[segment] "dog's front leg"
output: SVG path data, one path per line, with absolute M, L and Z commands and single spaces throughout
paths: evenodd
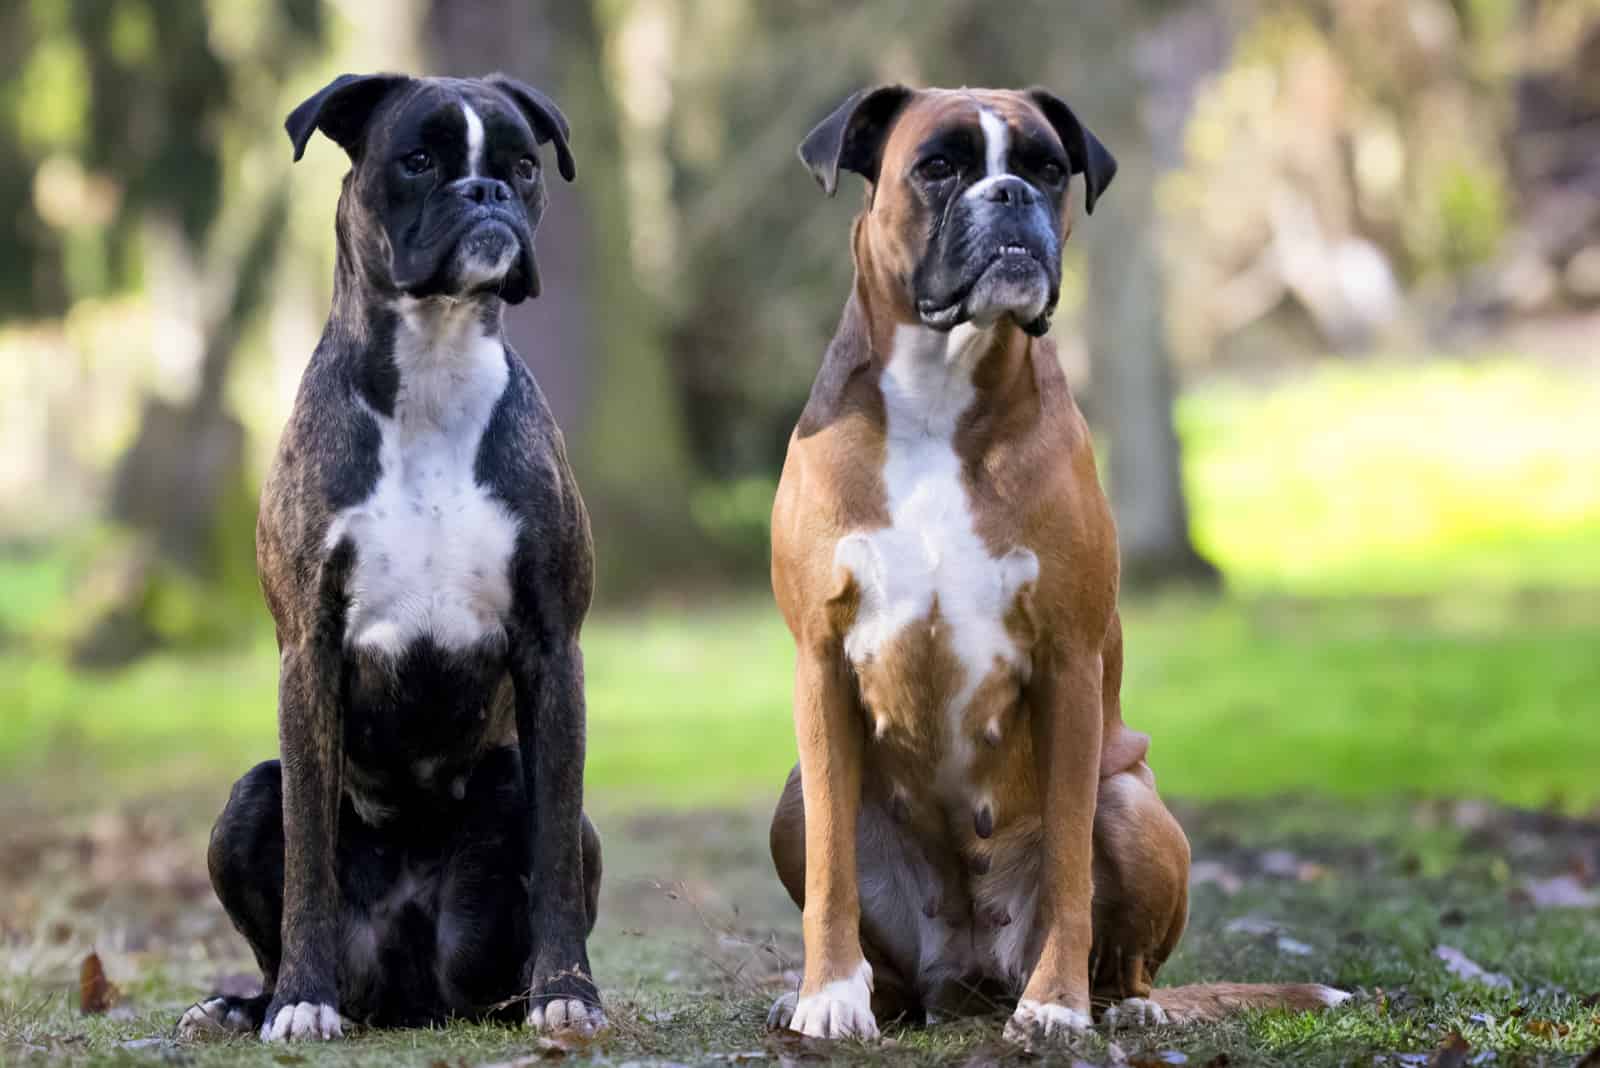
M 1102 667 L 1098 648 L 1086 654 L 1081 650 L 1058 650 L 1035 676 L 1029 695 L 1032 742 L 1042 797 L 1043 835 L 1040 866 L 1039 953 L 1019 1003 L 1005 1031 L 1008 1037 L 1022 1041 L 1034 1035 L 1055 1036 L 1077 1033 L 1091 1027 L 1089 961 L 1092 944 L 1092 838 L 1096 804 L 1102 728 Z
M 815 647 L 801 647 L 797 668 L 794 707 L 805 818 L 805 898 L 803 906 L 804 973 L 789 1028 L 818 1038 L 877 1037 L 878 1027 L 871 1009 L 872 970 L 863 955 L 860 939 L 860 911 L 856 849 L 861 794 L 864 733 L 842 651 L 836 639 Z
M 543 1030 L 571 1029 L 590 1034 L 606 1025 L 587 955 L 586 938 L 589 927 L 583 866 L 582 813 L 586 723 L 582 656 L 575 631 L 550 635 L 519 635 L 512 654 L 519 743 L 526 795 L 533 811 L 530 873 L 533 943 L 529 982 L 528 1026 Z
M 344 588 L 354 555 L 348 543 L 340 546 L 322 566 L 317 617 L 301 641 L 284 644 L 280 656 L 279 727 L 282 764 L 285 871 L 282 935 L 283 959 L 260 1035 L 266 1041 L 342 1038 L 337 988 L 340 902 L 336 864 L 341 791 L 343 723 L 341 654 L 345 604 Z

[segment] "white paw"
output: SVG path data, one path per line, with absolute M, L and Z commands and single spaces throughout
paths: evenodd
M 872 969 L 864 959 L 851 977 L 829 983 L 816 993 L 799 997 L 796 1002 L 788 1026 L 791 1030 L 813 1037 L 828 1039 L 855 1037 L 865 1039 L 875 1039 L 880 1034 L 871 1007 Z
M 1106 1026 L 1114 1028 L 1146 1028 L 1166 1025 L 1169 1021 L 1165 1010 L 1154 1001 L 1146 998 L 1130 997 L 1108 1008 L 1103 1015 L 1103 1022 Z
M 598 1006 L 591 1006 L 580 1000 L 559 998 L 535 1004 L 531 1007 L 526 1021 L 529 1028 L 537 1031 L 550 1033 L 568 1031 L 590 1037 L 605 1028 L 607 1023 L 604 1013 Z
M 267 1042 L 300 1041 L 316 1039 L 327 1040 L 343 1037 L 343 1028 L 340 1014 L 332 1005 L 301 1002 L 294 1005 L 286 1005 L 262 1025 L 261 1039 Z
M 220 996 L 211 998 L 190 1007 L 178 1021 L 177 1030 L 179 1039 L 190 1039 L 209 1034 L 245 1033 L 253 1029 L 248 1015 L 236 1007 L 230 1008 L 228 999 Z
M 1004 1035 L 1009 1040 L 1022 1043 L 1035 1038 L 1065 1038 L 1084 1033 L 1092 1029 L 1092 1019 L 1087 1013 L 1054 1003 L 1043 1003 L 1029 999 L 1022 999 L 1006 1025 Z

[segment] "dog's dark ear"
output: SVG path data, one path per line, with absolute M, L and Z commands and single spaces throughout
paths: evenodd
M 292 111 L 285 121 L 285 126 L 294 148 L 294 160 L 299 161 L 313 132 L 319 129 L 353 157 L 375 109 L 395 87 L 411 80 L 406 76 L 391 74 L 357 75 L 345 74 L 337 78 Z
M 485 79 L 487 83 L 505 93 L 516 103 L 533 130 L 538 144 L 554 141 L 559 172 L 570 183 L 576 176 L 575 161 L 569 146 L 570 128 L 566 118 L 554 102 L 543 93 L 521 82 L 501 74 L 494 74 Z
M 1052 125 L 1067 152 L 1073 174 L 1083 174 L 1085 179 L 1085 209 L 1092 214 L 1096 200 L 1111 182 L 1117 171 L 1117 162 L 1107 149 L 1079 120 L 1070 108 L 1057 96 L 1045 89 L 1036 88 L 1029 91 L 1028 95 Z
M 840 168 L 857 173 L 876 185 L 884 146 L 896 118 L 913 94 L 912 89 L 896 85 L 857 91 L 809 133 L 798 149 L 800 159 L 812 173 L 826 195 L 835 195 Z

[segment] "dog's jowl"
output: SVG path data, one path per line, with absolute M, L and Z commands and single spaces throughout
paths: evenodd
M 1047 92 L 881 89 L 853 95 L 801 144 L 801 157 L 829 194 L 845 169 L 867 179 L 867 196 L 853 231 L 854 287 L 786 456 L 772 522 L 774 592 L 798 646 L 794 709 L 800 759 L 777 805 L 770 842 L 780 878 L 803 912 L 805 962 L 801 987 L 774 1004 L 770 1022 L 816 1036 L 872 1036 L 887 1017 L 928 1018 L 1010 1004 L 1012 1036 L 1071 1034 L 1092 1025 L 1091 1003 L 1137 1022 L 1210 1015 L 1231 1004 L 1324 1005 L 1343 996 L 1322 986 L 1151 988 L 1186 924 L 1189 843 L 1154 788 L 1146 738 L 1123 725 L 1119 696 L 1122 662 L 1116 533 L 1096 472 L 1091 440 L 1046 333 L 1057 302 L 1071 179 L 1081 176 L 1089 211 L 1114 178 L 1116 162 L 1062 100 Z
M 536 381 L 501 336 L 502 306 L 539 295 L 534 235 L 546 202 L 544 152 L 568 181 L 575 175 L 566 120 L 546 96 L 511 79 L 456 80 L 342 76 L 295 110 L 286 122 L 297 160 L 317 129 L 346 150 L 352 163 L 337 208 L 337 263 L 331 317 L 306 372 L 263 497 L 257 536 L 259 572 L 280 643 L 280 760 L 261 764 L 238 781 L 213 833 L 208 860 L 215 891 L 260 962 L 265 989 L 258 998 L 213 997 L 185 1014 L 182 1029 L 258 1030 L 268 1040 L 338 1037 L 347 1021 L 396 1026 L 480 1016 L 524 1018 L 535 1027 L 591 1030 L 604 1024 L 586 954 L 600 879 L 599 841 L 582 810 L 585 713 L 579 630 L 591 596 L 592 556 L 588 521 L 560 437 Z

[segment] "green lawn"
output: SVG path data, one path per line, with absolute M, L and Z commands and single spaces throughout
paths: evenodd
M 1600 910 L 1533 904 L 1528 880 L 1595 879 L 1600 843 L 1596 825 L 1526 808 L 1589 812 L 1600 807 L 1600 419 L 1596 382 L 1584 374 L 1496 363 L 1327 370 L 1263 395 L 1215 388 L 1186 396 L 1181 411 L 1197 538 L 1228 575 L 1225 596 L 1172 595 L 1127 601 L 1126 718 L 1154 736 L 1153 764 L 1208 873 L 1194 883 L 1189 931 L 1161 981 L 1318 979 L 1360 992 L 1356 1002 L 1320 1018 L 1264 1012 L 1192 1029 L 1092 1036 L 1073 1049 L 1084 1063 L 1278 1065 L 1425 1064 L 1453 1031 L 1498 1064 L 1567 1065 L 1600 1043 Z M 74 672 L 62 654 L 85 583 L 82 545 L 0 557 L 0 943 L 0 1063 L 489 1066 L 555 1060 L 517 1029 L 456 1024 L 442 1030 L 367 1033 L 344 1045 L 282 1052 L 248 1040 L 178 1047 L 169 1028 L 191 999 L 254 970 L 205 882 L 204 836 L 233 776 L 275 751 L 275 657 L 262 610 L 253 640 L 208 651 L 157 654 L 113 675 Z M 767 597 L 596 615 L 585 632 L 590 720 L 587 796 L 606 843 L 606 877 L 592 957 L 614 1027 L 606 1043 L 572 1060 L 701 1063 L 763 1059 L 958 1065 L 1028 1063 L 995 1041 L 1001 1018 L 887 1032 L 892 1045 L 815 1047 L 762 1036 L 769 999 L 795 981 L 799 923 L 764 854 L 768 808 L 792 760 L 789 639 Z M 80 1017 L 73 991 L 78 964 L 93 946 L 125 998 L 108 1016 Z M 1441 946 L 1462 952 L 1510 984 L 1492 987 L 1451 976 L 1436 954 Z M 1508 801 L 1519 811 L 1445 799 Z
M 1600 655 L 1600 419 L 1600 379 L 1509 363 L 1326 370 L 1263 395 L 1218 388 L 1188 396 L 1182 410 L 1198 538 L 1225 568 L 1231 594 L 1218 600 L 1184 596 L 1129 601 L 1126 717 L 1155 738 L 1154 763 L 1166 791 L 1189 797 L 1257 796 L 1287 791 L 1362 796 L 1414 793 L 1483 795 L 1521 804 L 1588 808 L 1600 802 Z M 772 795 L 794 757 L 789 714 L 791 644 L 768 598 L 754 594 L 742 601 L 664 606 L 630 614 L 596 616 L 585 631 L 590 716 L 589 793 L 597 800 L 686 806 Z M 116 675 L 75 674 L 54 651 L 73 571 L 70 553 L 0 561 L 0 770 L 15 774 L 46 760 L 63 775 L 110 775 L 128 785 L 224 779 L 274 751 L 275 658 L 264 625 L 248 648 L 153 656 Z

